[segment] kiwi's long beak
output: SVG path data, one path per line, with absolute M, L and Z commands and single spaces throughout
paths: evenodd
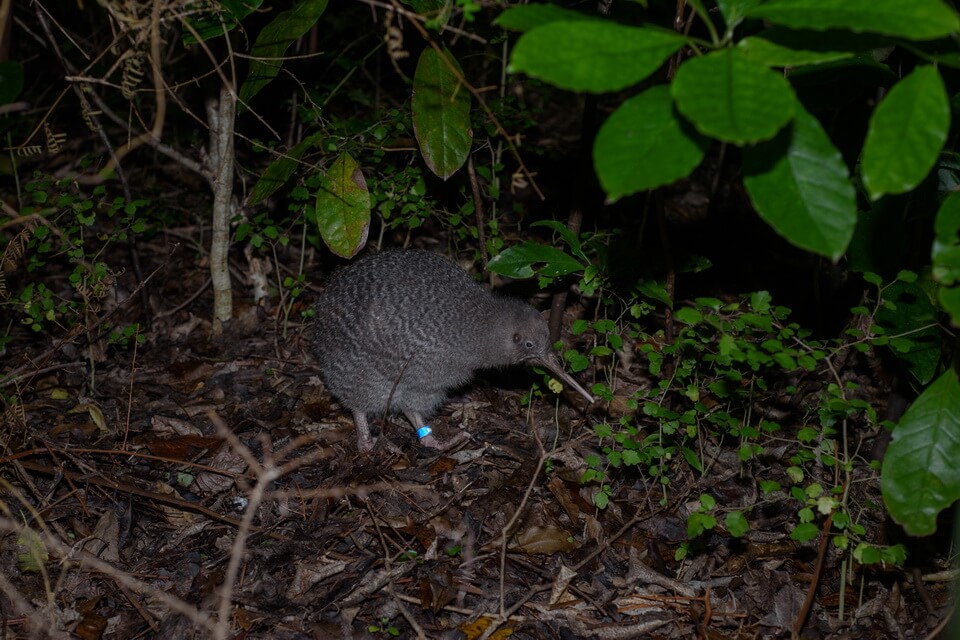
M 532 359 L 529 363 L 535 366 L 541 366 L 547 370 L 569 387 L 573 389 L 581 395 L 590 403 L 594 402 L 595 398 L 564 370 L 559 358 L 554 353 L 548 353 L 540 357 Z

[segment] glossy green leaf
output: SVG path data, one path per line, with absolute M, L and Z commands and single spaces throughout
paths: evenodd
M 603 124 L 596 137 L 593 152 L 595 168 L 609 201 L 640 191 L 671 183 L 689 174 L 702 160 L 708 142 L 675 113 L 668 85 L 657 85 L 624 102 Z
M 799 107 L 792 127 L 785 130 L 773 140 L 744 150 L 744 184 L 760 216 L 790 243 L 836 260 L 842 255 L 851 239 L 856 223 L 856 204 L 855 191 L 848 177 L 848 170 L 840 155 L 815 118 Z
M 472 132 L 470 120 L 471 96 L 461 81 L 462 73 L 459 65 L 450 53 L 444 49 L 443 55 L 429 46 L 420 56 L 414 78 L 412 109 L 414 131 L 423 157 L 430 170 L 443 179 L 447 179 L 466 162 L 472 143 Z
M 841 60 L 853 57 L 856 52 L 869 50 L 871 44 L 877 44 L 878 37 L 859 37 L 845 32 L 841 34 L 831 33 L 831 37 L 807 31 L 799 31 L 775 27 L 747 37 L 737 43 L 737 48 L 748 58 L 768 66 L 785 67 L 819 64 Z
M 345 258 L 353 257 L 364 245 L 368 235 L 371 213 L 371 200 L 364 177 L 358 165 L 349 153 L 343 152 L 334 162 L 323 178 L 316 202 L 316 219 L 321 236 L 329 249 L 335 254 Z
M 862 157 L 863 183 L 870 197 L 875 200 L 887 193 L 903 193 L 914 188 L 929 174 L 945 142 L 950 125 L 949 103 L 943 81 L 935 66 L 921 66 L 893 87 L 875 110 L 871 118 Z
M 960 381 L 955 370 L 951 369 L 944 373 L 923 392 L 903 416 L 893 432 L 893 436 L 883 461 L 881 473 L 881 487 L 885 504 L 892 517 L 912 535 L 927 535 L 935 532 L 937 515 L 960 497 L 960 465 L 956 464 L 960 456 Z
M 260 32 L 252 49 L 249 72 L 239 91 L 240 104 L 237 109 L 243 110 L 246 104 L 266 86 L 278 73 L 282 65 L 286 50 L 298 39 L 314 26 L 328 4 L 328 0 L 299 0 L 293 8 L 279 14 Z
M 0 61 L 0 105 L 8 104 L 13 102 L 21 95 L 24 85 L 24 69 L 20 62 L 12 60 Z
M 272 162 L 264 171 L 252 189 L 249 198 L 249 204 L 254 205 L 260 203 L 271 195 L 278 189 L 283 186 L 294 172 L 299 164 L 299 160 L 309 148 L 316 145 L 328 135 L 326 132 L 318 132 L 306 138 Z
M 557 21 L 534 28 L 520 37 L 511 56 L 510 72 L 522 72 L 560 87 L 572 90 L 599 93 L 620 90 L 642 81 L 685 44 L 686 38 L 671 31 L 648 27 L 630 27 L 603 21 Z
M 601 17 L 568 9 L 552 4 L 533 3 L 514 6 L 503 12 L 494 20 L 494 24 L 505 29 L 522 32 L 553 22 L 563 21 L 590 20 L 602 21 Z
M 263 0 L 220 0 L 216 2 L 208 3 L 203 7 L 209 11 L 188 15 L 186 19 L 203 42 L 224 35 L 235 28 L 242 20 L 262 6 Z M 182 44 L 187 45 L 196 44 L 198 41 L 191 30 L 184 28 L 182 35 Z
M 717 4 L 726 25 L 728 31 L 732 31 L 744 18 L 749 10 L 760 4 L 761 0 L 718 0 Z
M 771 0 L 748 11 L 748 16 L 766 19 L 776 24 L 819 31 L 836 28 L 848 29 L 855 32 L 872 32 L 914 40 L 928 40 L 951 35 L 960 31 L 960 17 L 941 0 Z
M 488 268 L 491 272 L 513 278 L 528 278 L 538 273 L 545 276 L 554 277 L 565 275 L 583 270 L 585 266 L 568 254 L 551 246 L 539 244 L 529 241 L 521 244 L 508 248 L 489 261 Z
M 793 118 L 796 101 L 791 87 L 781 74 L 749 59 L 736 49 L 724 49 L 686 62 L 680 67 L 672 84 L 672 93 L 680 112 L 692 122 L 701 133 L 726 141 L 740 144 L 753 143 L 771 138 Z

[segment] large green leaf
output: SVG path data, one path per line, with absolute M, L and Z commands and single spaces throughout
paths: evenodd
M 296 169 L 303 154 L 312 147 L 329 135 L 325 132 L 317 132 L 303 140 L 288 151 L 273 161 L 264 171 L 250 192 L 249 205 L 256 205 L 271 195 L 287 181 Z
M 556 277 L 580 271 L 587 267 L 570 255 L 552 246 L 540 244 L 531 241 L 527 241 L 521 244 L 508 248 L 489 261 L 488 268 L 491 272 L 514 278 L 530 278 L 536 273 L 550 277 Z M 543 265 L 535 269 L 535 265 Z
M 583 13 L 551 4 L 543 4 L 535 3 L 514 6 L 504 11 L 494 20 L 494 24 L 505 29 L 523 32 L 552 22 L 578 20 L 590 20 L 603 21 L 599 16 Z
M 668 85 L 657 85 L 626 101 L 607 119 L 598 132 L 593 150 L 594 164 L 601 183 L 610 202 L 639 191 L 671 183 L 689 174 L 702 160 L 708 142 L 674 112 Z
M 471 96 L 461 80 L 462 72 L 459 65 L 450 52 L 444 49 L 442 54 L 429 46 L 421 55 L 415 72 L 412 101 L 412 114 L 414 130 L 424 159 L 430 170 L 443 179 L 447 179 L 466 162 L 472 143 L 472 132 L 470 118 Z
M 365 244 L 369 229 L 371 209 L 371 200 L 364 177 L 358 165 L 349 153 L 343 152 L 334 162 L 324 177 L 316 201 L 316 219 L 321 236 L 328 247 L 335 254 L 345 258 L 353 257 Z
M 927 535 L 936 531 L 936 518 L 939 512 L 960 498 L 960 432 L 960 381 L 955 370 L 951 369 L 943 374 L 927 388 L 906 412 L 893 432 L 893 438 L 884 458 L 881 473 L 881 486 L 885 504 L 892 517 L 912 535 Z
M 769 66 L 781 67 L 820 64 L 850 58 L 859 52 L 864 52 L 882 47 L 889 43 L 884 37 L 868 34 L 854 34 L 844 31 L 833 31 L 822 33 L 774 27 L 750 36 L 738 42 L 737 47 L 749 58 Z
M 620 90 L 642 81 L 685 44 L 686 38 L 671 31 L 649 27 L 630 27 L 604 21 L 555 21 L 532 29 L 520 37 L 511 56 L 510 71 L 522 72 L 560 87 L 572 90 L 599 93 Z
M 875 110 L 871 118 L 862 157 L 863 183 L 870 197 L 875 200 L 887 193 L 903 193 L 914 188 L 929 174 L 945 142 L 950 124 L 950 107 L 943 81 L 934 66 L 920 66 L 894 86 Z
M 935 235 L 932 252 L 933 276 L 941 285 L 939 295 L 940 303 L 949 314 L 954 325 L 960 326 L 960 192 L 955 191 L 946 198 L 938 211 L 934 227 Z
M 747 11 L 748 16 L 766 19 L 774 23 L 796 28 L 822 30 L 841 28 L 857 32 L 871 32 L 917 40 L 928 40 L 956 34 L 960 29 L 960 17 L 940 0 L 771 0 Z
M 839 153 L 814 117 L 799 107 L 792 125 L 773 140 L 744 150 L 744 183 L 760 216 L 792 244 L 836 260 L 842 255 L 853 234 L 856 223 L 856 206 L 855 191 L 848 177 L 848 171 Z
M 240 102 L 239 109 L 243 110 L 246 104 L 266 86 L 278 73 L 282 65 L 284 55 L 289 46 L 306 33 L 316 23 L 328 4 L 328 0 L 300 0 L 292 9 L 282 12 L 260 32 L 251 51 L 251 61 L 248 75 L 239 92 Z
M 235 28 L 243 19 L 259 8 L 264 0 L 219 0 L 218 2 L 202 3 L 197 5 L 210 10 L 187 16 L 187 20 L 194 30 L 184 29 L 182 36 L 182 44 L 187 45 L 197 44 L 197 40 L 193 32 L 197 34 L 202 41 L 221 36 Z
M 750 59 L 737 49 L 724 49 L 686 62 L 680 67 L 672 84 L 672 92 L 679 111 L 691 121 L 701 133 L 726 141 L 740 144 L 751 143 L 772 138 L 792 117 L 797 103 L 790 85 L 781 75 Z

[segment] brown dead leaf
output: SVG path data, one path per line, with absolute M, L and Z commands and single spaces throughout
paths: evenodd
M 97 640 L 102 637 L 108 623 L 108 619 L 95 613 L 86 613 L 73 630 L 73 634 L 82 640 Z
M 335 560 L 325 556 L 314 560 L 306 559 L 296 564 L 295 574 L 285 595 L 292 600 L 297 601 L 301 598 L 316 584 L 332 576 L 343 572 L 348 564 L 342 560 Z
M 234 478 L 229 476 L 206 471 L 201 471 L 194 480 L 195 489 L 202 494 L 214 495 L 226 490 L 234 484 Z M 243 458 L 229 447 L 222 447 L 214 456 L 208 465 L 214 468 L 240 475 L 246 470 L 247 465 Z
M 168 522 L 176 526 L 186 526 L 192 523 L 196 518 L 194 514 L 174 506 L 163 504 L 156 504 L 157 508 L 165 515 Z M 179 497 L 179 494 L 171 487 L 167 484 L 159 481 L 154 484 L 154 489 L 157 493 Z
M 81 413 L 86 412 L 97 426 L 100 431 L 104 433 L 108 431 L 104 415 L 101 409 L 97 406 L 91 403 L 81 403 L 67 412 L 69 413 Z
M 223 442 L 221 438 L 196 435 L 184 435 L 170 438 L 156 438 L 146 443 L 147 449 L 154 455 L 173 460 L 192 460 L 206 451 L 215 452 L 219 449 Z
M 429 470 L 431 476 L 438 476 L 450 472 L 455 468 L 457 464 L 456 460 L 445 456 L 442 456 L 430 465 Z
M 448 572 L 421 577 L 419 583 L 419 594 L 422 608 L 431 610 L 434 614 L 438 613 L 455 598 L 457 593 L 456 582 Z
M 192 423 L 175 417 L 160 415 L 155 415 L 151 420 L 151 428 L 154 433 L 159 434 L 167 434 L 203 436 L 203 432 Z
M 465 640 L 475 640 L 481 636 L 486 629 L 490 626 L 492 619 L 486 616 L 483 616 L 472 622 L 465 623 L 459 626 L 459 630 L 465 634 Z M 498 630 L 491 635 L 491 640 L 504 640 L 512 635 L 514 629 L 507 627 Z
M 82 543 L 83 550 L 107 562 L 117 562 L 119 558 L 119 523 L 116 513 L 113 509 L 107 508 L 99 519 L 93 532 L 89 538 Z
M 79 441 L 88 440 L 94 438 L 99 432 L 97 425 L 91 422 L 83 423 L 58 423 L 48 431 L 48 435 L 53 436 L 64 434 L 70 435 L 72 440 Z
M 560 478 L 553 474 L 547 484 L 548 488 L 566 512 L 572 523 L 577 523 L 580 515 L 580 509 L 576 502 L 575 498 L 567 488 L 566 483 Z
M 577 544 L 570 533 L 563 529 L 553 526 L 535 526 L 526 529 L 517 534 L 509 547 L 511 551 L 518 551 L 529 554 L 552 554 L 558 552 L 569 552 L 577 548 Z

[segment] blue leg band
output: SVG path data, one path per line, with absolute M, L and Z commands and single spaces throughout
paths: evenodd
M 417 429 L 417 435 L 420 440 L 431 434 L 432 430 L 430 426 L 425 425 Z

